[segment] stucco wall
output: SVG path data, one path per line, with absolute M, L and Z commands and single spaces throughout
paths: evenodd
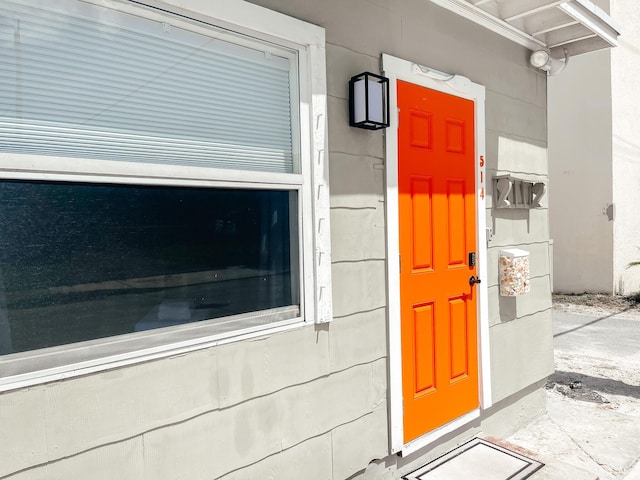
M 596 2 L 611 14 L 620 27 L 622 34 L 617 48 L 589 54 L 572 59 L 567 69 L 549 81 L 549 149 L 551 184 L 551 236 L 554 240 L 554 289 L 559 292 L 581 293 L 585 291 L 630 294 L 640 290 L 640 268 L 628 268 L 629 263 L 640 259 L 640 219 L 637 208 L 640 203 L 640 145 L 636 139 L 640 126 L 640 97 L 635 86 L 640 70 L 640 36 L 636 27 L 640 18 L 636 3 L 630 0 Z
M 554 291 L 575 293 L 590 292 L 614 292 L 612 261 L 614 245 L 613 234 L 614 222 L 607 213 L 607 209 L 613 202 L 612 160 L 611 65 L 611 52 L 606 50 L 572 58 L 566 69 L 556 76 L 549 78 L 548 96 L 549 114 L 550 227 L 554 245 Z
M 640 128 L 640 93 L 637 84 L 640 73 L 640 33 L 638 29 L 640 14 L 637 3 L 632 0 L 616 0 L 612 5 L 612 15 L 621 26 L 622 32 L 619 46 L 611 51 L 612 85 L 613 139 L 613 196 L 616 207 L 616 217 L 614 227 L 614 252 L 613 263 L 615 288 L 618 293 L 629 294 L 640 291 L 640 267 L 628 268 L 628 264 L 633 261 L 640 261 L 640 142 L 638 135 Z
M 306 471 L 309 478 L 344 479 L 364 470 L 371 461 L 388 456 L 387 361 L 383 132 L 368 132 L 347 127 L 347 80 L 363 70 L 378 72 L 381 53 L 387 53 L 449 72 L 461 74 L 487 87 L 487 176 L 511 172 L 541 181 L 548 181 L 546 154 L 546 77 L 529 67 L 527 50 L 424 0 L 298 0 L 256 0 L 257 4 L 326 27 L 333 276 L 334 321 L 323 327 L 314 326 L 98 374 L 0 395 L 0 479 L 12 474 L 11 480 L 63 478 L 122 479 L 298 478 Z M 540 382 L 553 370 L 548 249 L 548 208 L 499 212 L 492 209 L 492 192 L 488 181 L 488 225 L 494 232 L 488 258 L 491 336 L 492 388 L 495 406 L 473 425 L 407 461 L 392 455 L 381 469 L 406 471 L 427 457 L 433 457 L 458 440 L 484 429 L 488 433 L 506 434 L 545 408 Z M 498 250 L 515 246 L 531 251 L 531 294 L 506 300 L 498 296 Z

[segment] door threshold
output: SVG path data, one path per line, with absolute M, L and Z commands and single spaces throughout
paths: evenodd
M 435 442 L 444 436 L 473 421 L 480 417 L 480 408 L 478 408 L 460 417 L 405 444 L 404 445 L 399 453 L 403 457 L 411 454 Z

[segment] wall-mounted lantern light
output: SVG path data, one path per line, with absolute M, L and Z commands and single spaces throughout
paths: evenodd
M 364 72 L 351 78 L 349 85 L 350 126 L 373 130 L 389 127 L 389 79 L 385 77 L 368 72 Z

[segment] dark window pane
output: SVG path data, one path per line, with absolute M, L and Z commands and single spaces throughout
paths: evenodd
M 265 318 L 292 318 L 299 315 L 297 248 L 291 248 L 292 241 L 297 243 L 297 200 L 295 192 L 225 189 L 132 186 L 51 182 L 0 181 L 0 339 L 0 353 L 11 353 L 156 328 L 284 307 L 279 315 Z

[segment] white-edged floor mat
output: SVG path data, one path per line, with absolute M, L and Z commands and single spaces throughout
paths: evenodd
M 522 480 L 527 478 L 542 467 L 542 463 L 498 445 L 479 438 L 475 438 L 433 461 L 405 476 L 404 480 L 463 480 L 467 479 L 480 480 Z

